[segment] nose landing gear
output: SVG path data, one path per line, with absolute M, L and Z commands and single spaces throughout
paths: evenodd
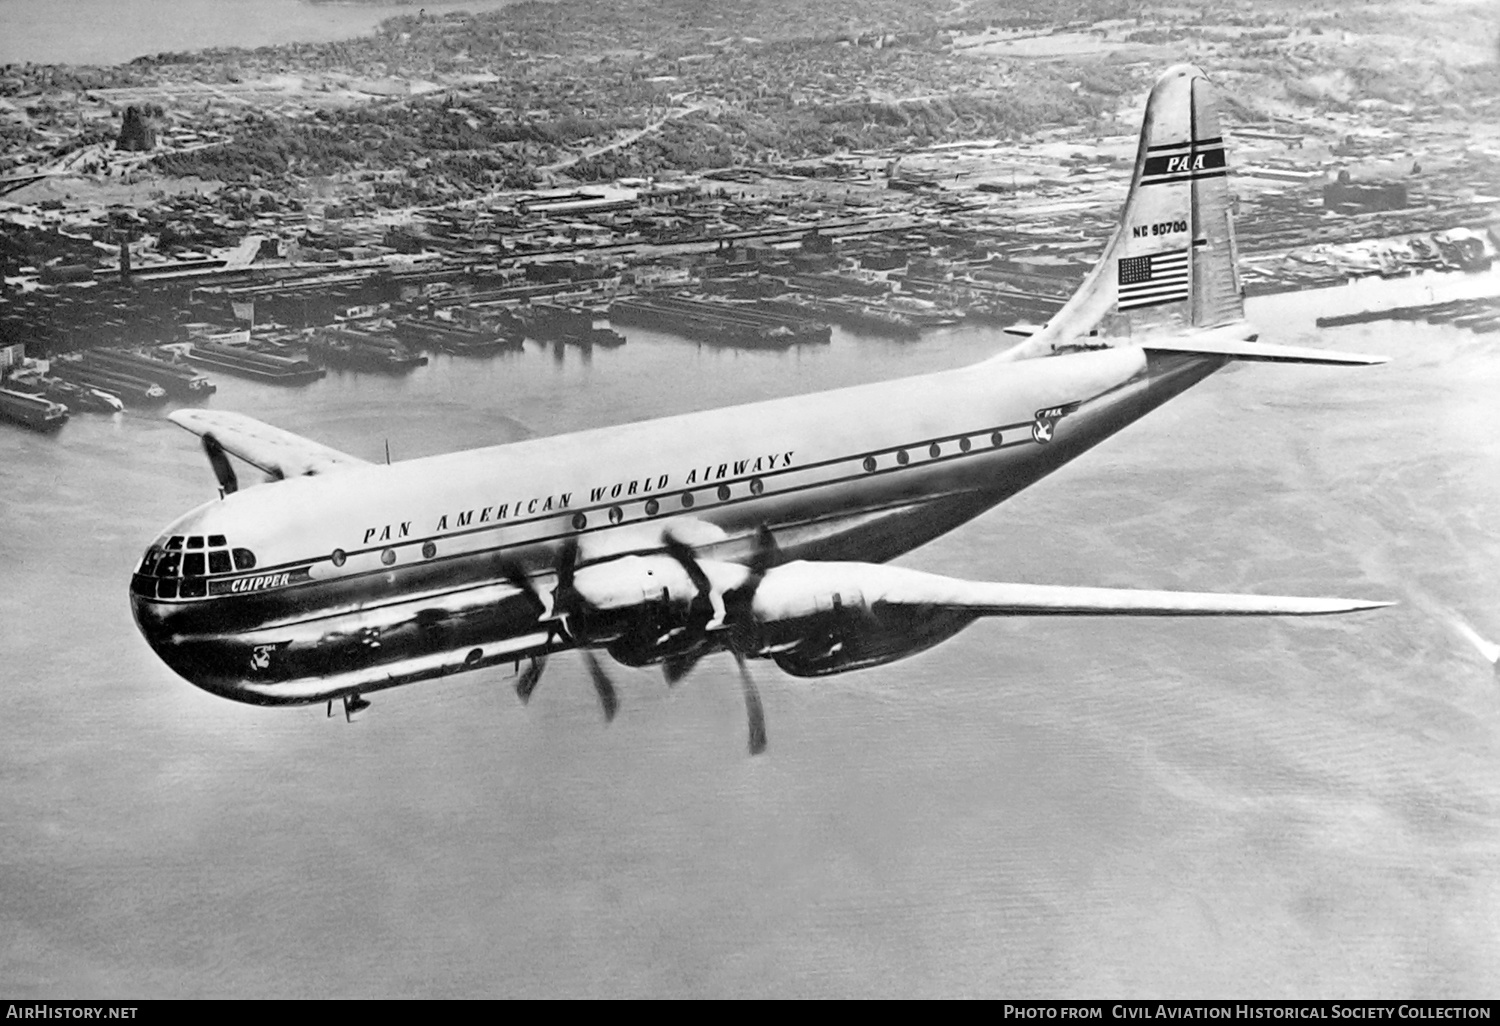
M 356 693 L 342 696 L 343 707 L 347 722 L 352 722 L 352 715 L 370 707 L 372 703 L 368 700 L 363 698 Z M 331 718 L 333 714 L 333 699 L 329 698 L 327 705 L 326 717 Z

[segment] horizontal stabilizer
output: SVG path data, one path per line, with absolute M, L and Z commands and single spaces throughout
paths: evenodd
M 199 436 L 210 436 L 227 452 L 266 472 L 285 478 L 328 473 L 342 469 L 369 465 L 366 461 L 247 416 L 233 412 L 181 409 L 168 415 L 171 421 Z
M 1223 337 L 1212 338 L 1181 336 L 1141 341 L 1140 345 L 1148 351 L 1175 352 L 1210 355 L 1222 355 L 1238 360 L 1251 361 L 1356 366 L 1378 365 L 1388 362 L 1388 357 L 1341 352 L 1309 347 L 1269 344 Z

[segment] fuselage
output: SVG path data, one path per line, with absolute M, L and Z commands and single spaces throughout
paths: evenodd
M 198 507 L 164 529 L 131 581 L 136 622 L 153 648 L 180 675 L 217 695 L 259 704 L 299 704 L 435 678 L 569 647 L 571 639 L 540 624 L 533 604 L 505 576 L 507 562 L 545 581 L 567 539 L 576 540 L 582 563 L 660 551 L 667 531 L 713 559 L 743 560 L 763 525 L 788 558 L 888 560 L 947 532 L 1022 489 L 1223 365 L 1218 356 L 1158 355 L 1130 346 L 1017 362 L 991 361 L 953 371 L 277 482 L 240 491 Z

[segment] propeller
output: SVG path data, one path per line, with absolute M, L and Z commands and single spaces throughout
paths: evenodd
M 722 596 L 722 608 L 716 611 L 711 582 L 699 564 L 691 547 L 669 533 L 664 539 L 667 553 L 681 565 L 698 592 L 694 600 L 694 611 L 688 630 L 706 636 L 708 626 L 717 614 L 731 631 L 731 649 L 739 669 L 748 722 L 748 750 L 751 755 L 761 754 L 767 747 L 767 733 L 763 705 L 758 689 L 748 668 L 743 650 L 748 644 L 754 633 L 753 601 L 756 590 L 780 552 L 768 526 L 762 524 L 757 532 L 745 582 Z M 670 687 L 688 673 L 709 650 L 704 646 L 697 646 L 694 650 L 663 661 L 663 673 Z M 708 616 L 701 612 L 706 605 Z
M 747 710 L 748 726 L 748 749 L 751 756 L 763 753 L 768 743 L 764 712 L 760 696 L 749 671 L 745 657 L 740 651 L 734 649 L 733 654 L 740 673 L 743 696 Z
M 201 437 L 201 442 L 220 487 L 222 494 L 227 496 L 237 491 L 238 487 L 237 476 L 223 446 L 211 432 L 205 432 Z
M 579 633 L 579 623 L 586 615 L 590 605 L 574 586 L 574 578 L 580 549 L 575 538 L 568 537 L 560 548 L 557 571 L 558 581 L 554 591 L 551 607 L 554 613 L 568 618 L 568 624 L 576 637 Z M 613 721 L 619 704 L 616 690 L 609 676 L 591 650 L 583 647 L 582 651 L 607 722 Z M 537 617 L 545 616 L 549 606 L 522 567 L 511 559 L 500 562 L 500 569 L 506 580 L 529 598 Z M 545 653 L 534 658 L 517 679 L 516 687 L 517 695 L 523 703 L 527 702 L 540 682 L 547 661 Z M 557 628 L 549 622 L 548 642 Z

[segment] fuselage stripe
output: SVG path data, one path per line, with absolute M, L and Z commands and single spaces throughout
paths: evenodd
M 897 473 L 1038 443 L 1031 433 L 1032 419 L 971 431 L 932 437 L 909 443 L 762 473 L 642 496 L 520 520 L 505 521 L 463 531 L 406 539 L 394 544 L 346 551 L 346 560 L 382 551 L 418 546 L 428 541 L 449 540 L 486 532 L 518 528 L 618 507 L 643 506 L 646 501 L 735 485 L 855 462 L 859 470 L 837 477 L 723 500 L 705 499 L 704 510 L 718 510 L 750 502 L 774 500 L 804 492 Z M 416 563 L 405 563 L 401 568 L 430 565 L 448 560 L 467 559 L 618 528 L 633 527 L 647 521 L 694 514 L 692 507 L 648 516 L 643 510 L 616 523 L 603 523 L 452 554 Z M 933 457 L 925 453 L 932 444 L 956 443 L 963 439 L 1022 431 L 1026 432 L 1014 441 L 1002 441 L 1001 445 L 986 444 Z M 258 569 L 252 577 L 272 576 L 289 570 L 306 569 L 331 561 L 331 554 Z M 902 451 L 923 453 L 906 464 L 897 463 L 872 470 L 862 469 L 863 459 L 881 456 L 891 457 Z M 339 575 L 337 581 L 348 581 L 391 572 L 395 567 L 385 565 Z M 303 578 L 275 590 L 282 591 L 301 585 L 327 583 L 329 579 Z M 165 603 L 184 604 L 203 600 L 199 597 L 154 600 Z M 239 578 L 216 578 L 212 581 L 233 581 Z

